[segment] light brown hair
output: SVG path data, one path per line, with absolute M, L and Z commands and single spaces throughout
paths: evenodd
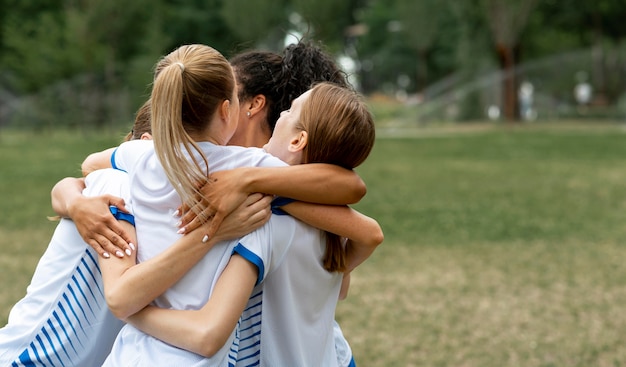
M 366 104 L 356 92 L 350 89 L 328 83 L 320 83 L 313 88 L 309 97 L 303 102 L 298 127 L 307 132 L 308 136 L 307 144 L 303 151 L 303 163 L 329 163 L 352 169 L 360 165 L 367 157 L 371 151 L 375 140 L 375 128 L 373 118 Z M 326 232 L 327 242 L 323 263 L 326 270 L 331 271 L 346 271 L 345 252 L 340 237 L 334 234 Z
M 205 45 L 194 44 L 181 46 L 160 60 L 156 66 L 150 107 L 152 115 L 152 131 L 154 139 L 155 150 L 168 178 L 184 202 L 190 204 L 194 202 L 199 186 L 208 180 L 208 161 L 192 137 L 205 133 L 222 102 L 233 99 L 235 84 L 234 77 L 230 64 L 217 50 Z M 194 151 L 198 153 L 204 165 L 194 156 Z M 186 157 L 186 151 L 193 159 L 193 163 Z

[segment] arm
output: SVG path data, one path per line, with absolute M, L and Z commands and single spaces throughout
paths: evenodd
M 106 168 L 111 168 L 111 157 L 116 148 L 110 148 L 103 151 L 90 154 L 83 162 L 81 165 L 81 168 L 84 176 L 96 170 Z
M 128 243 L 133 241 L 129 235 L 110 212 L 109 207 L 114 206 L 121 210 L 126 211 L 123 199 L 110 195 L 105 195 L 93 197 L 86 197 L 81 194 L 85 186 L 84 179 L 67 177 L 58 182 L 51 191 L 52 205 L 53 209 L 59 216 L 72 218 L 83 240 L 102 256 L 108 258 L 112 254 L 123 257 L 124 252 L 128 253 L 132 251 Z
M 225 343 L 235 327 L 249 299 L 258 276 L 258 270 L 254 265 L 235 253 L 231 258 L 227 266 L 217 282 L 210 298 L 201 310 L 177 310 L 161 309 L 153 306 L 149 306 L 126 319 L 126 321 L 146 333 L 175 346 L 208 357 L 214 355 Z
M 338 235 L 349 239 L 346 247 L 347 261 L 347 272 L 350 272 L 368 258 L 383 241 L 384 237 L 382 230 L 377 221 L 358 212 L 346 206 L 329 206 L 300 202 L 293 202 L 282 207 L 286 212 L 295 217 L 312 226 Z
M 240 208 L 227 217 L 217 234 L 207 242 L 203 242 L 203 231 L 196 231 L 181 238 L 159 255 L 147 261 L 137 264 L 129 256 L 122 259 L 113 258 L 101 261 L 104 265 L 102 271 L 105 284 L 105 294 L 108 305 L 114 315 L 120 319 L 124 319 L 140 310 L 176 282 L 208 252 L 212 246 L 219 242 L 227 239 L 238 238 L 258 228 L 266 222 L 270 216 L 269 205 L 271 198 L 256 194 L 247 199 Z
M 242 202 L 245 197 L 251 193 L 258 192 L 286 197 L 301 201 L 328 204 L 342 205 L 358 202 L 366 193 L 365 184 L 355 172 L 330 164 L 308 164 L 302 165 L 279 167 L 243 167 L 232 170 L 216 172 L 211 175 L 211 181 L 201 189 L 203 196 L 202 204 L 204 211 L 203 218 L 209 218 L 213 216 L 212 223 L 207 234 L 211 236 L 218 228 L 223 218 Z M 194 214 L 199 210 L 190 210 L 180 219 L 187 233 L 202 225 L 202 220 Z

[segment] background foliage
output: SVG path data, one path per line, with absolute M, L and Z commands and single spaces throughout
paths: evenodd
M 623 118 L 626 114 L 625 28 L 621 19 L 626 10 L 626 3 L 619 0 L 464 0 L 460 1 L 364 0 L 322 1 L 300 0 L 191 0 L 138 0 L 130 2 L 121 0 L 0 0 L 0 127 L 10 126 L 41 130 L 61 126 L 101 129 L 127 122 L 149 92 L 152 67 L 161 55 L 184 43 L 207 43 L 228 56 L 247 48 L 282 50 L 287 35 L 304 36 L 322 41 L 336 57 L 350 57 L 357 86 L 366 94 L 384 94 L 416 105 L 420 112 L 417 121 L 483 119 L 487 106 L 497 106 L 505 118 L 515 121 L 520 115 L 516 90 L 523 79 L 535 84 L 536 108 L 540 117 L 590 117 L 574 109 L 573 87 L 582 79 L 593 84 L 594 98 L 590 103 L 593 117 Z M 539 75 L 553 75 L 551 81 L 528 74 L 524 66 L 544 59 Z

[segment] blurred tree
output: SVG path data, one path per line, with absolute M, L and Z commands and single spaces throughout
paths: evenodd
M 183 44 L 201 43 L 209 45 L 225 55 L 231 53 L 242 40 L 249 39 L 240 35 L 238 28 L 228 28 L 232 24 L 238 27 L 245 27 L 248 21 L 256 21 L 259 14 L 253 10 L 249 12 L 249 8 L 257 6 L 259 2 L 255 1 L 248 4 L 240 3 L 237 12 L 233 15 L 236 20 L 232 23 L 228 21 L 226 8 L 232 7 L 232 3 L 237 3 L 237 1 L 211 0 L 162 0 L 163 4 L 162 23 L 162 33 L 168 37 L 165 48 L 161 52 L 166 53 Z M 246 18 L 246 22 L 241 21 L 242 14 L 254 14 L 250 18 Z M 262 30 L 257 33 L 263 34 Z
M 518 118 L 517 88 L 514 71 L 518 59 L 519 45 L 521 35 L 527 24 L 528 19 L 531 13 L 537 4 L 538 0 L 479 0 L 481 5 L 494 41 L 495 49 L 500 65 L 501 70 L 504 75 L 503 84 L 503 112 L 506 119 L 512 121 Z
M 221 14 L 226 24 L 232 33 L 236 35 L 239 39 L 244 40 L 247 44 L 242 46 L 250 48 L 260 45 L 264 48 L 276 51 L 281 50 L 284 37 L 288 29 L 288 14 L 286 10 L 288 2 L 285 0 L 258 0 L 254 1 L 242 0 L 229 0 L 224 1 Z
M 440 36 L 445 17 L 449 14 L 448 1 L 442 0 L 396 0 L 396 10 L 397 18 L 400 23 L 400 35 L 406 38 L 408 46 L 415 51 L 418 57 L 415 62 L 416 68 L 416 85 L 418 90 L 424 89 L 428 83 L 428 62 L 429 56 L 435 46 L 438 36 Z
M 323 42 L 332 50 L 338 52 L 343 50 L 347 27 L 355 23 L 354 10 L 361 5 L 358 0 L 348 0 L 344 1 L 328 0 L 292 0 L 293 11 L 297 12 L 311 28 L 311 36 Z

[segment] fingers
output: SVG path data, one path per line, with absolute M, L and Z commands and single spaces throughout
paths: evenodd
M 266 195 L 259 193 L 255 193 L 248 196 L 242 205 L 243 206 L 249 206 L 257 202 L 265 197 L 266 197 Z
M 202 242 L 206 242 L 215 235 L 224 218 L 222 214 L 218 212 L 219 213 L 216 213 L 211 221 L 203 239 Z
M 125 203 L 123 199 L 112 195 L 105 195 L 108 201 L 109 206 L 114 206 L 118 208 L 118 209 L 128 213 L 128 211 L 125 206 Z
M 87 241 L 88 245 L 92 247 L 99 255 L 106 259 L 110 258 L 110 254 L 103 248 L 102 248 L 98 242 L 94 240 L 89 240 L 91 241 Z

